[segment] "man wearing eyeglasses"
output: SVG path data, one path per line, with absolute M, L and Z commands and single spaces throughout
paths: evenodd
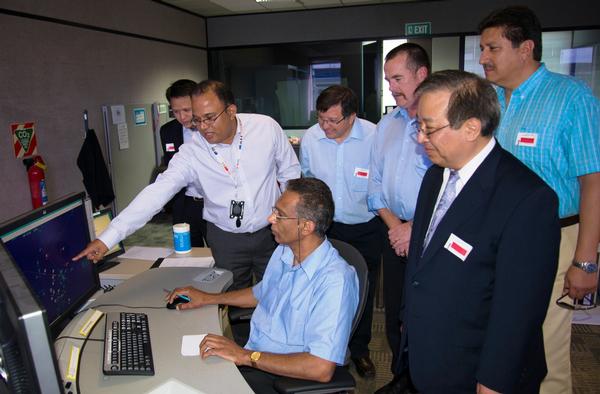
M 357 116 L 358 106 L 358 98 L 351 89 L 338 85 L 333 85 L 322 91 L 315 102 L 318 115 L 318 123 L 307 130 L 301 141 L 300 159 L 303 176 L 317 178 L 325 182 L 332 191 L 335 204 L 334 220 L 327 234 L 329 238 L 342 240 L 354 246 L 364 257 L 369 270 L 369 287 L 364 312 L 349 345 L 352 359 L 360 376 L 367 377 L 375 377 L 375 367 L 370 357 L 368 345 L 371 339 L 371 330 L 373 310 L 373 302 L 381 257 L 380 220 L 367 208 L 367 190 L 371 149 L 376 125 Z
M 415 43 L 405 43 L 393 49 L 386 55 L 384 67 L 385 78 L 397 105 L 396 109 L 381 119 L 377 126 L 376 135 L 372 150 L 368 189 L 368 208 L 382 219 L 385 224 L 382 228 L 383 248 L 383 286 L 385 309 L 386 333 L 389 345 L 393 353 L 392 365 L 397 362 L 399 355 L 400 327 L 399 315 L 401 304 L 405 268 L 417 195 L 422 178 L 430 164 L 423 149 L 417 142 L 416 119 L 416 100 L 414 91 L 430 72 L 430 62 L 426 51 Z M 409 385 L 406 375 L 394 377 L 392 381 L 376 392 L 380 394 L 404 393 Z
M 542 61 L 542 26 L 533 11 L 525 7 L 508 7 L 491 13 L 479 24 L 481 54 L 479 59 L 487 79 L 497 85 L 497 91 L 502 110 L 502 118 L 497 133 L 499 143 L 523 162 L 549 184 L 558 195 L 562 230 L 559 266 L 544 326 L 545 349 L 549 373 L 540 388 L 543 394 L 572 393 L 570 353 L 572 312 L 557 305 L 556 300 L 564 294 L 578 300 L 597 291 L 598 279 L 597 250 L 600 238 L 600 103 L 583 81 L 549 71 Z
M 192 122 L 193 115 L 192 108 L 191 94 L 197 82 L 186 79 L 182 79 L 173 83 L 166 91 L 166 96 L 175 119 L 163 125 L 160 129 L 161 146 L 163 151 L 163 165 L 167 167 L 171 159 L 178 151 L 180 146 L 186 142 L 190 142 L 194 132 Z M 206 230 L 206 222 L 203 218 L 203 202 L 202 195 L 190 185 L 176 194 L 172 199 L 172 216 L 173 224 L 186 223 L 190 225 L 191 246 L 196 247 L 203 247 Z
M 217 266 L 232 271 L 234 277 L 233 290 L 251 286 L 253 277 L 258 281 L 262 278 L 266 265 L 276 245 L 271 233 L 267 218 L 288 180 L 300 177 L 300 167 L 296 156 L 286 136 L 279 125 L 271 117 L 255 114 L 238 114 L 233 94 L 222 82 L 207 80 L 197 84 L 192 93 L 193 124 L 199 132 L 194 134 L 190 143 L 184 143 L 172 158 L 166 171 L 159 175 L 154 183 L 144 188 L 126 209 L 114 219 L 105 231 L 74 259 L 84 256 L 96 261 L 112 246 L 145 224 L 182 188 L 191 185 L 204 193 L 204 218 L 207 222 L 207 239 Z
M 177 305 L 178 310 L 184 310 L 217 304 L 232 305 L 240 307 L 256 307 L 251 320 L 251 333 L 248 341 L 243 348 L 224 336 L 208 334 L 199 346 L 202 359 L 215 356 L 234 362 L 255 393 L 276 393 L 273 384 L 280 376 L 285 376 L 322 382 L 330 381 L 337 365 L 343 365 L 352 323 L 359 301 L 358 279 L 355 270 L 342 259 L 325 235 L 334 215 L 334 205 L 331 192 L 324 182 L 313 178 L 303 178 L 289 181 L 287 189 L 275 204 L 268 218 L 271 224 L 271 230 L 279 245 L 272 255 L 262 281 L 251 287 L 219 294 L 210 294 L 191 287 L 175 288 L 166 298 L 171 303 L 179 294 L 190 297 L 190 303 Z
M 406 274 L 401 347 L 403 353 L 397 369 L 408 368 L 416 388 L 422 393 L 537 393 L 546 371 L 542 330 L 546 310 L 539 306 L 548 303 L 557 266 L 560 237 L 557 196 L 545 182 L 497 143 L 492 136 L 500 120 L 500 107 L 493 87 L 484 79 L 468 72 L 449 70 L 434 73 L 418 87 L 419 140 L 433 163 L 423 179 L 416 207 Z

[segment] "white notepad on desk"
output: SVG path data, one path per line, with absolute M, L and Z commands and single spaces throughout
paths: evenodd
M 123 259 L 127 259 L 148 260 L 155 261 L 156 259 L 165 257 L 173 253 L 172 249 L 160 247 L 154 247 L 134 246 L 130 248 L 118 258 Z
M 165 258 L 160 265 L 160 268 L 171 267 L 194 267 L 209 268 L 213 267 L 215 263 L 213 257 L 175 257 L 171 258 Z

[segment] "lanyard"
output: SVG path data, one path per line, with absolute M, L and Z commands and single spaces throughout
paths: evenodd
M 234 150 L 235 159 L 235 166 L 233 167 L 228 166 L 224 159 L 215 148 L 214 146 L 210 146 L 210 150 L 211 150 L 213 154 L 213 158 L 222 166 L 224 170 L 233 181 L 235 188 L 235 198 L 237 201 L 238 197 L 239 173 L 241 153 L 243 145 L 243 127 L 240 119 L 238 117 L 238 121 L 240 126 L 238 149 Z

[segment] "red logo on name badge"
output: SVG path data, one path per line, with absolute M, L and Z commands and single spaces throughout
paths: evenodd
M 472 246 L 454 234 L 452 232 L 449 237 L 444 246 L 450 252 L 464 262 L 468 256 L 473 248 Z
M 518 133 L 517 138 L 515 143 L 517 146 L 530 147 L 535 147 L 537 144 L 538 133 L 519 132 L 521 133 Z
M 467 251 L 455 242 L 452 242 L 450 246 L 450 248 L 451 248 L 458 253 L 463 256 L 467 254 Z

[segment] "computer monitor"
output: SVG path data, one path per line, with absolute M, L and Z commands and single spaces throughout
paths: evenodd
M 93 263 L 85 258 L 75 262 L 71 260 L 77 253 L 84 249 L 90 240 L 88 217 L 85 207 L 85 193 L 78 193 L 61 199 L 0 225 L 0 239 L 8 252 L 13 258 L 24 277 L 46 311 L 49 324 L 54 337 L 58 334 L 74 312 L 84 304 L 99 288 L 99 278 Z
M 5 250 L 4 246 L 0 245 L 0 393 L 58 393 L 62 393 L 61 383 L 48 327 L 45 310 L 39 303 L 9 254 Z
M 111 208 L 104 208 L 93 214 L 93 218 L 94 234 L 96 238 L 107 228 L 113 218 L 113 214 Z M 122 242 L 120 242 L 117 244 L 106 253 L 102 261 L 109 261 L 122 254 L 126 251 Z

